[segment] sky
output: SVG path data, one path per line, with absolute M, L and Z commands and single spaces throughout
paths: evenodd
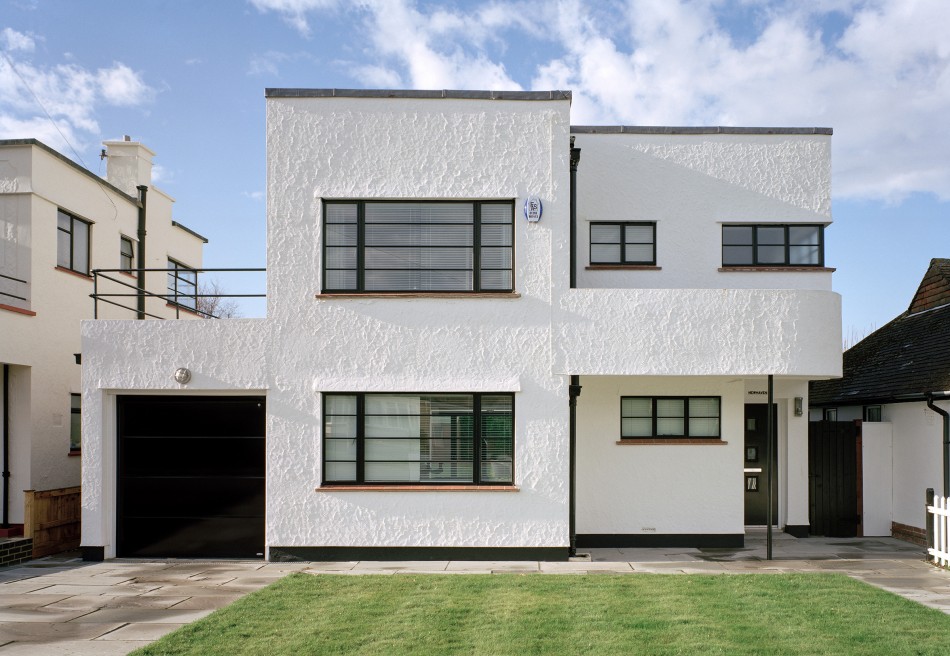
M 832 127 L 833 224 L 826 232 L 826 265 L 836 267 L 833 289 L 842 294 L 844 339 L 852 342 L 905 311 L 932 257 L 950 257 L 950 4 L 947 0 L 487 0 L 427 2 L 416 0 L 139 0 L 134 1 L 0 0 L 0 138 L 36 138 L 99 174 L 106 172 L 98 156 L 102 141 L 128 135 L 156 151 L 156 185 L 176 198 L 175 219 L 209 238 L 205 267 L 265 267 L 265 87 L 571 90 L 573 124 L 777 126 Z

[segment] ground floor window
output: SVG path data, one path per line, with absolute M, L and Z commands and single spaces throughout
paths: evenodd
M 621 397 L 621 439 L 662 437 L 665 438 L 720 438 L 720 397 Z
M 879 422 L 883 421 L 882 416 L 882 406 L 878 405 L 864 406 L 864 421 L 871 422 Z
M 337 484 L 513 484 L 513 393 L 450 393 L 444 394 L 364 393 L 342 394 L 324 394 L 323 482 Z

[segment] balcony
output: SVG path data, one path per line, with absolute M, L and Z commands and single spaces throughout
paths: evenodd
M 93 283 L 94 319 L 146 318 L 155 319 L 183 319 L 190 318 L 215 319 L 264 316 L 265 278 L 266 268 L 206 268 L 196 269 L 177 266 L 173 268 L 96 269 L 92 271 Z M 144 275 L 145 285 L 139 285 L 140 274 Z M 252 291 L 237 292 L 227 291 L 233 288 Z

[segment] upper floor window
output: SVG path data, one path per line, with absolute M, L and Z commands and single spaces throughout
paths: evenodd
M 63 211 L 59 209 L 57 221 L 57 265 L 83 274 L 88 275 L 89 267 L 90 223 Z
M 510 201 L 347 201 L 328 201 L 324 203 L 323 287 L 326 292 L 510 292 L 513 288 L 514 203 Z
M 513 480 L 514 395 L 510 393 L 446 393 L 412 394 L 394 393 L 334 394 L 324 395 L 324 483 L 390 484 L 511 484 Z
M 194 269 L 169 258 L 168 263 L 167 285 L 168 293 L 168 302 L 193 310 L 197 310 L 197 273 Z
M 720 397 L 621 397 L 621 438 L 720 438 Z
M 591 265 L 604 264 L 655 265 L 656 261 L 655 246 L 655 232 L 656 224 L 652 222 L 599 222 L 590 224 L 590 261 Z
M 823 248 L 823 225 L 781 224 L 746 225 L 724 225 L 722 229 L 722 263 L 724 267 L 733 266 L 787 266 L 818 267 L 824 265 Z
M 134 254 L 133 243 L 131 239 L 122 235 L 120 238 L 120 270 L 130 273 L 134 266 Z

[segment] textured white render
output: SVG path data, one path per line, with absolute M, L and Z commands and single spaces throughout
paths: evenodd
M 831 290 L 831 273 L 826 271 L 802 272 L 721 272 L 721 223 L 831 223 L 831 180 L 830 135 L 705 134 L 576 134 L 574 144 L 582 150 L 578 176 L 579 287 L 609 288 L 754 288 Z M 588 270 L 590 221 L 656 221 L 656 263 L 662 271 Z M 826 240 L 834 237 L 834 231 L 826 231 Z
M 106 557 L 114 555 L 114 396 L 126 393 L 267 393 L 266 547 L 566 547 L 568 543 L 568 375 L 581 374 L 584 391 L 579 401 L 578 532 L 634 532 L 619 514 L 636 492 L 639 524 L 669 533 L 742 533 L 741 414 L 746 377 L 770 374 L 793 377 L 784 393 L 805 388 L 805 379 L 840 373 L 840 300 L 830 289 L 830 274 L 806 273 L 782 291 L 768 275 L 745 274 L 743 286 L 712 270 L 713 281 L 690 286 L 675 271 L 668 289 L 635 289 L 638 284 L 614 284 L 612 289 L 569 289 L 569 101 L 271 96 L 267 106 L 268 291 L 266 320 L 179 323 L 85 322 L 83 326 L 85 401 L 98 409 L 85 415 L 84 430 L 100 443 L 85 451 L 83 545 L 104 545 Z M 515 392 L 515 491 L 321 490 L 322 393 L 334 391 L 438 392 L 508 391 Z M 510 199 L 515 201 L 515 294 L 463 298 L 322 295 L 322 201 L 326 199 Z M 659 394 L 661 390 L 714 390 L 728 402 L 729 445 L 714 447 L 615 447 L 620 388 Z M 821 180 L 771 180 L 772 174 L 795 175 L 807 162 L 731 177 L 729 167 L 744 166 L 752 137 L 723 164 L 714 163 L 718 151 L 709 151 L 705 177 L 726 180 L 719 194 L 770 194 L 797 208 L 795 218 L 830 221 Z M 633 473 L 653 467 L 648 476 L 678 484 L 669 503 L 657 499 Z M 520 211 L 525 198 L 537 195 L 545 206 L 540 223 L 526 223 Z M 790 523 L 807 524 L 807 497 L 789 504 Z M 717 507 L 706 512 L 680 505 L 688 496 L 707 496 Z M 794 454 L 788 489 L 800 494 L 801 458 Z M 185 366 L 194 372 L 193 382 L 182 388 L 171 379 L 175 368 Z M 584 223 L 578 235 L 578 263 L 583 269 L 587 232 Z M 702 207 L 702 187 L 676 189 L 679 195 L 697 194 L 693 207 Z M 814 158 L 828 157 L 826 139 L 816 138 Z M 800 448 L 800 426 L 794 424 L 788 443 Z M 594 192 L 580 187 L 577 202 L 581 208 Z M 595 160 L 593 149 L 582 156 L 580 170 Z M 674 457 L 687 467 L 669 476 Z M 719 233 L 707 246 L 718 258 Z M 708 214 L 694 214 L 696 224 L 709 222 Z M 818 162 L 822 178 L 828 162 Z
M 938 496 L 943 493 L 943 438 L 942 417 L 928 408 L 924 402 L 885 404 L 883 419 L 893 425 L 893 521 L 923 529 L 925 525 L 925 496 L 927 488 L 933 488 Z M 950 403 L 936 400 L 935 405 L 945 410 L 950 410 Z
M 80 320 L 93 317 L 92 278 L 57 269 L 57 209 L 61 209 L 92 223 L 90 238 L 90 268 L 119 268 L 120 234 L 135 239 L 138 215 L 134 200 L 100 179 L 38 145 L 25 143 L 18 145 L 0 144 L 0 272 L 27 280 L 27 302 L 8 303 L 0 296 L 0 304 L 14 305 L 35 315 L 0 308 L 0 362 L 11 365 L 11 493 L 10 512 L 12 523 L 23 522 L 23 489 L 47 490 L 80 484 L 80 457 L 69 455 L 70 415 L 70 394 L 82 392 L 80 365 L 75 364 L 74 353 L 81 353 Z M 153 188 L 150 197 L 148 220 L 148 266 L 165 268 L 169 255 L 196 266 L 201 266 L 201 240 L 172 226 L 172 199 Z M 102 305 L 99 317 L 131 317 L 130 311 Z M 163 300 L 150 299 L 147 311 L 171 317 Z M 149 278 L 153 289 L 165 289 L 165 273 Z M 116 277 L 135 285 L 135 279 L 118 273 Z M 133 141 L 127 147 L 140 147 Z
M 861 426 L 863 493 L 862 515 L 864 536 L 890 536 L 892 531 L 893 499 L 894 488 L 893 483 L 894 466 L 893 443 L 893 424 L 889 422 L 863 422 Z M 909 524 L 922 527 L 920 523 Z

